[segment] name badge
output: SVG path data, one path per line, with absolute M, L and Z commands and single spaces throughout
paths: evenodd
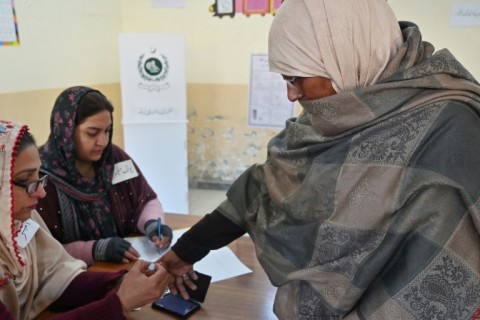
M 126 160 L 115 164 L 114 167 L 114 171 L 112 180 L 112 184 L 116 184 L 136 177 L 139 175 L 134 165 L 132 160 L 130 159 L 131 160 Z
M 40 227 L 38 223 L 31 219 L 27 219 L 29 220 L 24 221 L 22 225 L 22 227 L 16 238 L 16 240 L 18 244 L 21 248 L 25 248 L 31 240 Z

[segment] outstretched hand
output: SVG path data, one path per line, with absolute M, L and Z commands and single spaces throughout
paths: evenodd
M 189 299 L 189 295 L 186 289 L 186 286 L 193 290 L 196 290 L 196 285 L 191 281 L 199 279 L 195 272 L 192 264 L 189 264 L 180 259 L 177 255 L 173 250 L 169 250 L 166 254 L 161 257 L 157 262 L 161 263 L 167 270 L 170 274 L 174 276 L 174 281 L 171 282 L 168 287 L 171 292 L 176 295 L 179 294 L 185 299 Z

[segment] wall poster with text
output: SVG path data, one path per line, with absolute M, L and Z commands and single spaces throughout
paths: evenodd
M 19 45 L 18 27 L 17 22 L 14 4 L 14 0 L 0 0 L 0 46 L 6 46 L 10 45 L 12 46 Z
M 270 72 L 268 68 L 268 54 L 252 54 L 251 59 L 251 68 L 249 92 L 249 96 L 248 125 L 251 127 L 280 128 L 284 127 L 286 120 L 294 116 L 295 111 L 293 102 L 289 101 L 287 97 L 287 89 L 286 84 L 281 75 L 276 73 Z

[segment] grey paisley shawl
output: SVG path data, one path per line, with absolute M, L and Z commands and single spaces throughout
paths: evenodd
M 302 101 L 303 111 L 297 119 L 288 120 L 285 129 L 269 142 L 267 162 L 252 167 L 239 177 L 227 193 L 228 199 L 217 208 L 224 215 L 248 231 L 254 242 L 258 258 L 273 284 L 278 287 L 273 310 L 280 319 L 473 319 L 480 305 L 480 88 L 477 82 L 446 49 L 434 54 L 431 44 L 422 41 L 420 31 L 414 24 L 403 22 L 401 26 L 405 42 L 376 84 L 313 101 Z

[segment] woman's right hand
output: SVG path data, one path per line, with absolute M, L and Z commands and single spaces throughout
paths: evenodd
M 194 291 L 197 287 L 192 281 L 197 279 L 198 277 L 195 272 L 192 264 L 189 264 L 180 259 L 177 255 L 173 250 L 170 250 L 165 254 L 157 261 L 166 267 L 167 271 L 175 277 L 175 280 L 169 284 L 169 290 L 175 295 L 179 294 L 185 299 L 189 299 L 189 295 L 187 291 L 185 286 L 187 286 Z
M 142 260 L 138 260 L 125 275 L 117 291 L 117 294 L 122 304 L 124 312 L 129 312 L 136 308 L 141 307 L 158 299 L 164 294 L 169 283 L 173 283 L 173 278 L 160 263 L 155 263 L 155 269 L 153 272 L 148 269 L 149 262 Z

